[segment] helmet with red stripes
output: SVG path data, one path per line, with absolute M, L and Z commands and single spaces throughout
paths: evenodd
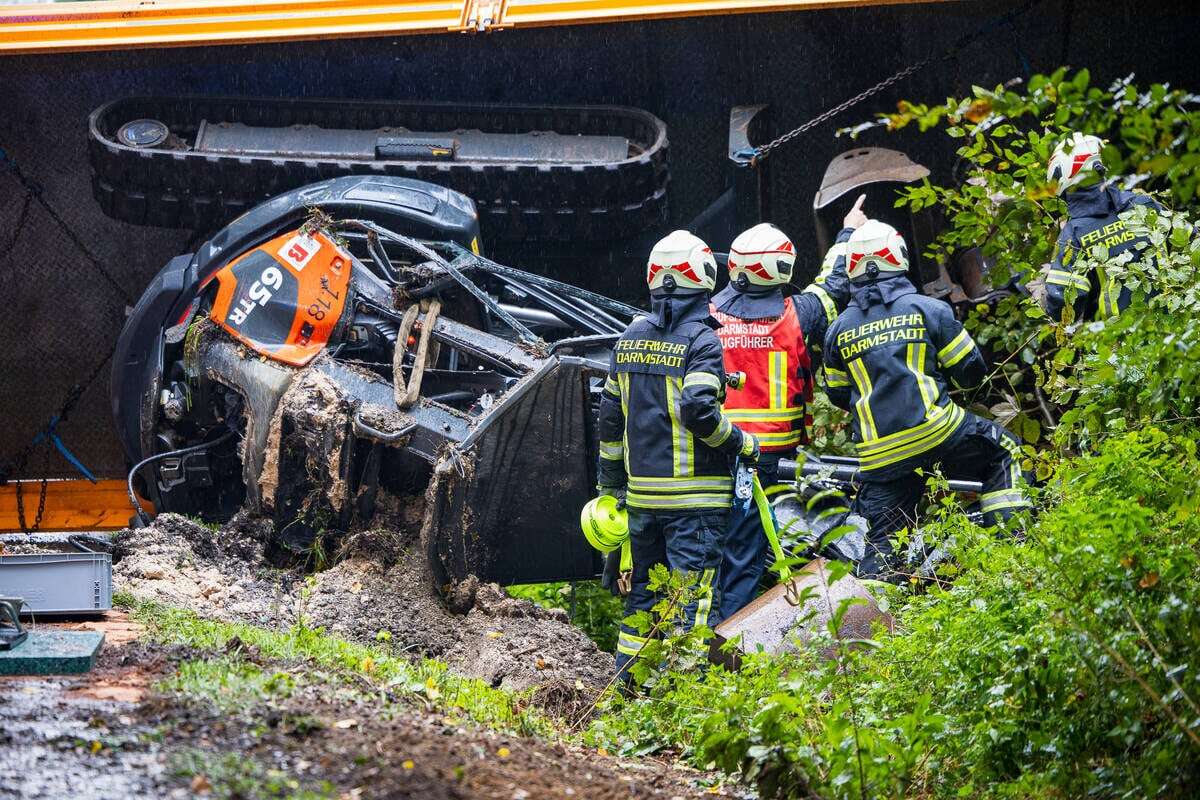
M 711 291 L 715 286 L 717 270 L 716 261 L 711 249 L 699 238 L 685 230 L 676 230 L 659 241 L 652 250 L 647 265 L 647 283 L 651 291 L 661 289 L 669 293 L 678 290 L 698 290 Z
M 790 281 L 795 260 L 794 244 L 780 229 L 769 223 L 760 223 L 741 233 L 730 246 L 728 265 L 730 281 L 737 287 L 744 289 L 751 285 L 760 286 L 778 286 L 786 284 Z
M 903 238 L 891 225 L 872 219 L 856 229 L 846 243 L 846 267 L 848 276 L 851 281 L 876 277 L 882 273 L 905 273 L 908 269 L 907 248 Z
M 1100 156 L 1105 142 L 1096 136 L 1074 132 L 1057 146 L 1050 160 L 1047 173 L 1047 181 L 1057 182 L 1057 194 L 1062 194 L 1087 178 L 1103 171 L 1104 167 Z

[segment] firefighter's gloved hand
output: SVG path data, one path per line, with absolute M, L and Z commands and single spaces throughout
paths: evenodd
M 852 228 L 856 229 L 862 226 L 868 221 L 868 217 L 862 210 L 862 206 L 866 198 L 866 194 L 861 194 L 856 201 L 854 205 L 844 218 L 843 228 Z
M 619 580 L 620 576 L 620 547 L 606 555 L 601 580 L 601 586 L 608 591 L 614 596 L 622 596 Z
M 760 448 L 757 439 L 751 434 L 743 433 L 743 441 L 739 456 L 748 466 L 752 466 L 756 465 L 760 455 Z
M 626 500 L 626 487 L 622 486 L 601 486 L 597 486 L 598 496 L 611 496 L 617 499 L 617 508 L 624 508 Z

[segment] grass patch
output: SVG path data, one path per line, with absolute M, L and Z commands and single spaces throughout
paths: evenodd
M 195 793 L 220 800 L 262 800 L 281 798 L 288 800 L 322 800 L 339 796 L 330 782 L 322 782 L 316 787 L 303 787 L 299 780 L 283 770 L 269 768 L 241 753 L 212 753 L 197 749 L 189 749 L 173 755 L 169 762 L 170 773 L 176 777 L 190 779 Z
M 247 624 L 208 620 L 189 610 L 139 600 L 126 593 L 118 593 L 113 602 L 128 609 L 132 617 L 147 628 L 149 639 L 168 645 L 184 645 L 211 651 L 224 651 L 234 639 L 257 651 L 263 660 L 289 662 L 282 665 L 261 666 L 234 653 L 213 658 L 184 661 L 176 675 L 164 682 L 165 689 L 207 698 L 223 708 L 244 707 L 248 702 L 285 698 L 304 682 L 373 692 L 455 717 L 464 717 L 486 727 L 526 735 L 554 736 L 554 724 L 528 704 L 528 696 L 496 689 L 479 680 L 453 674 L 444 663 L 429 659 L 411 660 L 398 654 L 387 644 L 364 646 L 328 634 L 322 629 L 299 624 L 281 632 Z

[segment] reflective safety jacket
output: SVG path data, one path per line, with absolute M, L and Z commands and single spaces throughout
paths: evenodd
M 849 296 L 849 283 L 845 269 L 845 256 L 827 258 L 817 279 L 798 295 L 784 298 L 778 289 L 758 293 L 741 291 L 729 285 L 713 298 L 712 314 L 718 320 L 726 372 L 745 372 L 747 381 L 741 389 L 728 388 L 724 408 L 729 419 L 742 430 L 754 434 L 763 452 L 789 452 L 807 440 L 807 404 L 812 398 L 813 367 L 807 342 L 818 344 Z M 847 241 L 853 230 L 848 228 L 838 233 L 837 243 Z
M 862 470 L 904 470 L 909 461 L 957 435 L 965 419 L 965 411 L 949 399 L 948 390 L 951 379 L 961 388 L 972 388 L 981 382 L 986 370 L 981 352 L 946 303 L 919 294 L 905 276 L 896 275 L 863 285 L 852 285 L 852 302 L 828 330 L 823 349 L 829 399 L 836 405 L 852 413 L 852 425 Z
M 807 404 L 812 398 L 812 365 L 792 297 L 784 298 L 784 313 L 775 319 L 743 320 L 713 309 L 713 315 L 721 326 L 718 332 L 724 353 L 724 366 L 728 372 L 741 371 L 747 376 L 741 389 L 728 388 L 724 408 L 726 416 L 742 430 L 755 436 L 764 452 L 792 451 L 805 439 Z
M 616 342 L 601 400 L 599 480 L 600 486 L 627 486 L 626 503 L 632 508 L 658 511 L 727 510 L 732 502 L 732 457 L 742 449 L 743 435 L 720 410 L 725 380 L 720 342 L 714 330 L 716 323 L 709 314 L 707 294 L 678 298 L 654 298 L 654 316 L 637 318 Z
M 1109 258 L 1130 250 L 1141 254 L 1148 244 L 1148 239 L 1126 229 L 1126 223 L 1118 216 L 1136 205 L 1162 207 L 1149 196 L 1098 184 L 1065 195 L 1069 217 L 1059 237 L 1055 258 L 1046 275 L 1047 313 L 1056 321 L 1061 320 L 1068 294 L 1073 295 L 1076 319 L 1081 319 L 1087 309 L 1090 290 L 1096 284 L 1098 298 L 1096 316 L 1101 319 L 1117 315 L 1128 306 L 1132 298 L 1131 292 L 1107 275 L 1102 267 L 1095 269 L 1094 274 L 1075 272 L 1071 266 L 1081 254 L 1097 246 L 1107 248 Z

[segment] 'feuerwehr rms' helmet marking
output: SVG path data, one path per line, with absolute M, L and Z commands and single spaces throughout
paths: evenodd
M 877 220 L 868 220 L 865 224 L 856 229 L 846 243 L 847 269 L 848 278 L 853 281 L 873 278 L 883 273 L 907 273 L 909 264 L 906 245 L 903 238 L 892 226 Z
M 717 270 L 716 260 L 710 248 L 699 238 L 685 230 L 676 230 L 659 241 L 651 251 L 647 264 L 647 284 L 651 291 L 660 289 L 670 292 L 677 290 L 696 290 L 711 291 L 715 287 Z
M 745 289 L 752 285 L 763 287 L 781 286 L 790 282 L 795 260 L 794 243 L 777 227 L 769 223 L 760 223 L 741 233 L 731 244 L 728 263 L 730 281 L 738 288 Z

